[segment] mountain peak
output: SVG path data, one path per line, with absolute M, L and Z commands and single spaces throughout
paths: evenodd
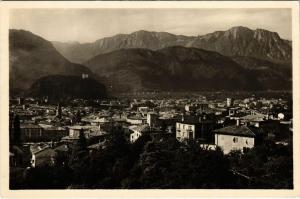
M 268 38 L 272 37 L 278 39 L 280 39 L 280 37 L 278 33 L 277 32 L 273 32 L 263 29 L 257 29 L 253 32 L 255 32 L 255 36 L 259 38 L 263 38 L 264 37 Z
M 148 33 L 152 31 L 150 31 L 141 29 L 141 30 L 134 31 L 133 33 Z
M 235 26 L 231 28 L 230 27 L 229 31 L 253 31 L 247 27 L 241 26 Z
M 225 31 L 225 36 L 227 36 L 231 35 L 235 38 L 239 37 L 243 37 L 253 34 L 253 30 L 250 29 L 246 27 L 241 26 L 238 26 L 230 28 L 228 31 Z
M 158 32 L 143 30 L 139 30 L 130 34 L 123 34 L 101 39 L 93 43 L 74 47 L 70 45 L 64 47 L 60 45 L 56 45 L 59 51 L 71 60 L 78 63 L 82 63 L 97 55 L 114 51 L 119 49 L 142 48 L 153 50 L 157 50 L 172 46 L 179 46 L 199 48 L 211 51 L 214 51 L 227 56 L 249 56 L 274 61 L 279 61 L 290 62 L 291 58 L 291 47 L 290 42 L 285 41 L 280 38 L 277 33 L 271 32 L 266 30 L 260 29 L 253 30 L 243 26 L 236 26 L 224 31 L 217 31 L 201 36 L 189 36 L 177 35 L 166 32 Z

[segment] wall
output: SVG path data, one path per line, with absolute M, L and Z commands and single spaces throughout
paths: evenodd
M 179 139 L 188 139 L 195 138 L 195 129 L 196 131 L 195 125 L 190 124 L 178 123 L 177 121 L 176 126 L 176 138 Z
M 223 149 L 224 153 L 224 154 L 228 154 L 231 150 L 243 150 L 244 147 L 250 148 L 254 147 L 254 138 L 250 137 L 235 136 L 231 135 L 215 134 L 215 144 Z M 234 139 L 235 137 L 235 142 L 233 141 Z M 237 137 L 237 141 L 236 139 Z

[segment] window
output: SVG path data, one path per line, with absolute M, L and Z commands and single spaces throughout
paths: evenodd
M 246 145 L 248 145 L 248 140 L 246 140 Z
M 234 137 L 233 140 L 234 143 L 238 142 L 238 138 Z

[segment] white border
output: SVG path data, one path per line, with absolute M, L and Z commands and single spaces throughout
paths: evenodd
M 0 103 L 1 107 L 0 120 L 0 140 L 1 175 L 0 183 L 2 197 L 23 198 L 30 198 L 34 197 L 43 198 L 53 197 L 57 198 L 68 197 L 77 198 L 98 197 L 137 198 L 141 198 L 145 197 L 149 198 L 166 197 L 188 198 L 195 197 L 254 197 L 291 197 L 300 196 L 299 183 L 299 156 L 300 152 L 299 137 L 300 108 L 299 103 L 300 102 L 299 89 L 300 84 L 299 79 L 300 75 L 299 62 L 299 1 L 261 1 L 257 2 L 253 1 L 202 1 L 198 2 L 192 1 L 173 1 L 169 2 L 165 1 L 156 1 L 152 2 L 148 1 L 133 1 L 129 2 L 123 1 L 82 2 L 51 2 L 47 1 L 39 2 L 15 2 L 0 2 L 0 81 Z M 292 8 L 292 29 L 293 51 L 293 91 L 294 113 L 294 179 L 294 190 L 221 190 L 217 189 L 207 190 L 197 190 L 193 189 L 177 190 L 156 190 L 152 189 L 146 190 L 8 190 L 8 161 L 9 157 L 8 144 L 8 113 L 9 109 L 8 100 L 8 89 L 9 65 L 8 44 L 8 10 L 15 8 L 107 8 L 194 8 L 287 8 Z

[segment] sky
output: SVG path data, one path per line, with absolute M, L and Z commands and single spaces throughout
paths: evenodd
M 279 33 L 281 38 L 291 40 L 292 36 L 292 24 L 291 9 L 285 8 L 255 8 L 235 9 L 227 8 L 211 9 L 207 8 L 189 9 L 180 9 L 176 8 L 170 9 L 124 9 L 103 9 L 99 8 L 91 9 L 63 9 L 15 9 L 10 11 L 10 28 L 28 30 L 50 41 L 60 41 L 65 42 L 76 41 L 81 43 L 88 42 L 122 33 L 127 34 L 140 30 L 167 32 L 174 34 L 192 36 L 202 35 L 216 31 L 227 30 L 235 26 L 244 26 L 253 29 L 260 28 Z

